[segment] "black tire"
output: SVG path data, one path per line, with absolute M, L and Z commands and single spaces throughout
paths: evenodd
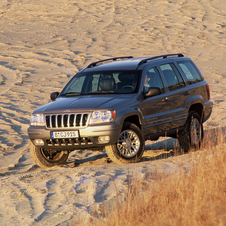
M 114 163 L 122 164 L 125 163 L 134 163 L 140 160 L 143 154 L 144 150 L 145 143 L 144 138 L 139 128 L 135 124 L 129 123 L 124 123 L 123 127 L 118 140 L 116 144 L 106 146 L 105 149 L 108 156 Z
M 31 142 L 30 143 L 30 153 L 33 160 L 37 165 L 43 168 L 47 168 L 52 167 L 57 165 L 61 165 L 65 163 L 68 157 L 69 153 L 68 151 L 64 151 L 58 152 L 54 150 L 50 150 L 44 149 L 40 147 L 36 146 Z
M 189 114 L 189 115 L 185 124 L 184 129 L 178 136 L 178 140 L 180 145 L 184 152 L 188 152 L 190 149 L 194 148 L 195 150 L 200 149 L 203 139 L 203 127 L 201 119 L 198 113 L 193 111 L 192 110 Z

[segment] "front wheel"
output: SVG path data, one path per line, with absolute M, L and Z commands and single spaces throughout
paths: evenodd
M 105 149 L 109 158 L 114 162 L 117 163 L 134 163 L 140 160 L 143 154 L 144 150 L 145 142 L 140 130 L 135 124 L 129 123 L 125 123 L 119 136 L 118 140 L 116 144 L 106 146 Z
M 48 149 L 44 149 L 40 147 L 36 146 L 31 142 L 30 143 L 30 153 L 33 160 L 37 165 L 43 168 L 47 168 L 52 167 L 58 165 L 62 165 L 67 160 L 69 153 L 68 151 L 62 151 L 58 152 L 55 150 Z
M 198 149 L 202 146 L 201 145 L 203 138 L 203 127 L 201 119 L 198 113 L 193 111 L 189 113 L 189 115 L 184 127 L 184 129 L 180 135 L 179 133 L 178 140 L 180 145 L 184 152 L 188 152 L 191 148 Z

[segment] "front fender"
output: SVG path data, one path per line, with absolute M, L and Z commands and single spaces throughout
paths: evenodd
M 119 121 L 120 122 L 120 126 L 122 127 L 124 122 L 126 118 L 133 116 L 137 116 L 140 124 L 142 129 L 143 121 L 143 115 L 140 109 L 138 108 L 131 108 L 129 109 L 124 109 L 121 111 L 117 113 L 116 117 L 116 121 Z

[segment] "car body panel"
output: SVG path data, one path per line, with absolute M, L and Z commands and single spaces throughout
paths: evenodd
M 212 101 L 208 99 L 207 87 L 207 83 L 203 78 L 201 73 L 195 64 L 187 57 L 176 57 L 160 57 L 152 60 L 142 63 L 147 58 L 143 57 L 139 58 L 132 58 L 105 63 L 101 62 L 101 64 L 81 70 L 76 76 L 82 73 L 91 72 L 119 70 L 120 71 L 136 70 L 141 72 L 138 76 L 142 76 L 138 84 L 138 92 L 129 94 L 96 94 L 73 96 L 61 96 L 61 94 L 53 101 L 35 110 L 32 114 L 60 114 L 86 112 L 89 114 L 88 121 L 93 111 L 110 110 L 115 112 L 115 117 L 111 122 L 95 124 L 88 122 L 85 126 L 72 128 L 47 128 L 47 126 L 30 126 L 28 129 L 28 135 L 32 142 L 36 139 L 42 139 L 46 142 L 43 147 L 49 149 L 63 150 L 90 149 L 102 148 L 106 145 L 115 144 L 121 132 L 124 122 L 130 122 L 136 124 L 140 129 L 145 139 L 156 139 L 160 136 L 167 135 L 174 137 L 184 126 L 188 116 L 190 109 L 194 110 L 196 106 L 200 108 L 197 111 L 203 119 L 204 123 L 210 116 L 212 111 L 213 105 Z M 164 87 L 161 94 L 151 97 L 145 97 L 144 92 L 144 88 L 145 78 L 147 70 L 152 67 L 156 67 L 159 72 Z M 171 64 L 175 65 L 184 82 L 184 86 L 173 90 L 169 90 L 165 76 L 159 67 L 163 64 Z M 179 61 L 191 61 L 199 73 L 202 79 L 198 82 L 193 84 L 189 84 L 185 74 L 178 64 Z M 79 137 L 75 139 L 57 139 L 53 142 L 51 135 L 51 131 L 70 131 L 73 130 L 78 131 Z M 110 140 L 106 143 L 101 143 L 97 140 L 99 136 L 109 136 Z M 66 86 L 70 83 L 71 79 Z
M 72 97 L 60 97 L 56 99 L 56 100 L 45 105 L 35 110 L 34 113 L 61 113 L 65 111 L 66 110 L 73 112 L 74 111 L 78 112 L 85 111 L 91 111 L 101 109 L 110 109 L 117 105 L 122 104 L 125 102 L 129 101 L 133 95 L 134 94 L 128 94 L 127 96 L 117 95 L 107 94 L 109 95 L 104 94 L 106 95 L 84 95 Z

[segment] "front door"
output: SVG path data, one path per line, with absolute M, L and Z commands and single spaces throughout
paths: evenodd
M 144 88 L 144 92 L 147 92 L 149 87 L 157 87 L 161 90 L 162 94 L 155 96 L 147 98 L 141 102 L 139 107 L 142 111 L 144 119 L 145 127 L 145 135 L 149 135 L 158 133 L 169 130 L 172 126 L 172 116 L 170 116 L 170 113 L 171 107 L 168 103 L 169 97 L 169 92 L 164 92 L 163 83 L 159 73 L 156 67 L 152 67 L 147 71 L 146 75 L 143 90 Z

